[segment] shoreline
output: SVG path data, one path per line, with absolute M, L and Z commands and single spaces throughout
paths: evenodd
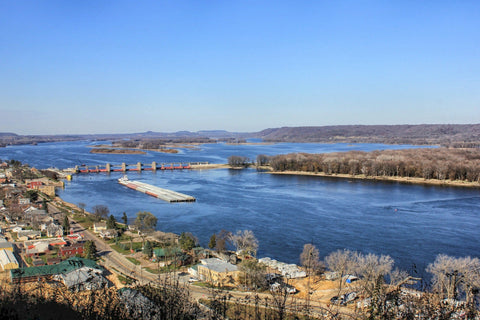
M 227 164 L 201 164 L 197 165 L 191 165 L 191 169 L 197 170 L 206 169 L 219 169 L 232 168 Z
M 289 175 L 308 176 L 345 179 L 349 179 L 369 181 L 396 182 L 404 184 L 425 185 L 451 187 L 478 188 L 480 188 L 480 183 L 476 182 L 460 181 L 443 180 L 433 179 L 428 179 L 412 177 L 401 177 L 379 176 L 352 175 L 346 174 L 333 174 L 329 175 L 322 172 L 314 173 L 315 172 L 292 171 L 269 171 L 264 173 L 282 175 Z

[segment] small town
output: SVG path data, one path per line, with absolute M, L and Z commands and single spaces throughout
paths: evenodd
M 480 1 L 263 1 L 149 1 L 0 1 L 0 320 L 378 320 L 480 320 Z
M 40 294 L 46 299 L 51 286 L 74 293 L 116 290 L 121 304 L 128 312 L 123 317 L 136 315 L 148 305 L 153 316 L 155 304 L 142 294 L 142 288 L 164 288 L 174 286 L 185 294 L 181 299 L 188 300 L 188 314 L 193 313 L 195 318 L 231 317 L 241 319 L 246 315 L 235 316 L 241 305 L 246 310 L 251 308 L 251 299 L 256 299 L 255 313 L 269 319 L 290 318 L 295 315 L 305 318 L 332 318 L 356 317 L 370 312 L 375 298 L 385 309 L 395 293 L 399 303 L 397 312 L 405 311 L 406 304 L 425 299 L 430 303 L 436 297 L 411 288 L 421 279 L 397 273 L 394 280 L 390 269 L 393 263 L 390 257 L 363 257 L 347 250 L 333 253 L 322 262 L 314 245 L 306 244 L 300 258 L 302 265 L 288 264 L 266 257 L 256 259 L 259 243 L 249 229 L 233 233 L 223 230 L 211 237 L 207 248 L 201 247 L 193 234 L 185 232 L 179 235 L 156 230 L 157 219 L 150 212 L 138 212 L 135 221 L 130 221 L 124 213 L 118 222 L 105 205 L 95 205 L 92 213 L 86 212 L 84 202 L 75 205 L 64 202 L 55 193 L 55 189 L 63 187 L 62 172 L 52 169 L 38 170 L 14 160 L 0 163 L 0 212 L 1 218 L 0 257 L 2 286 L 7 291 L 23 289 L 34 293 L 42 284 Z M 455 300 L 452 295 L 443 300 L 436 296 L 440 312 L 446 312 L 460 318 L 468 312 L 467 301 Z M 346 266 L 355 254 L 365 264 L 370 264 L 370 274 L 361 276 L 353 266 Z M 387 273 L 391 274 L 390 284 L 375 283 Z M 136 296 L 134 305 L 128 305 L 132 296 Z M 382 291 L 382 298 L 374 295 Z

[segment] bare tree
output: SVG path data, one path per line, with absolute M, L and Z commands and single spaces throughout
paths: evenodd
M 358 275 L 362 277 L 363 286 L 365 291 L 367 295 L 371 296 L 376 288 L 383 285 L 384 281 L 384 277 L 391 272 L 394 262 L 394 260 L 389 256 L 382 255 L 380 256 L 371 253 L 366 255 L 358 254 L 356 256 L 357 261 L 356 262 Z
M 355 253 L 349 250 L 346 249 L 342 250 L 338 250 L 329 254 L 325 259 L 325 263 L 330 270 L 334 272 L 338 276 L 339 280 L 339 289 L 341 292 L 342 284 L 342 280 L 345 275 L 349 273 L 355 269 L 356 258 L 355 257 Z
M 473 302 L 476 295 L 480 288 L 480 259 L 468 257 L 457 258 L 441 254 L 436 257 L 434 263 L 428 265 L 427 271 L 433 275 L 432 281 L 433 289 L 443 297 L 450 299 L 457 299 L 460 294 L 464 295 L 469 303 Z
M 82 214 L 86 213 L 85 212 L 86 204 L 82 202 L 80 202 L 79 204 L 78 202 L 78 207 L 82 210 Z
M 263 154 L 258 154 L 256 158 L 256 165 L 259 166 L 263 166 L 268 165 L 269 161 L 269 157 L 268 156 Z
M 137 216 L 134 223 L 138 230 L 143 233 L 154 231 L 157 223 L 157 219 L 152 213 L 144 211 L 137 212 Z
M 215 250 L 219 252 L 225 252 L 227 248 L 227 246 L 231 241 L 232 234 L 228 231 L 222 229 L 216 236 Z
M 258 241 L 251 230 L 246 230 L 240 231 L 240 229 L 237 233 L 231 236 L 231 240 L 237 251 L 243 254 L 249 254 L 255 257 L 258 247 Z
M 249 163 L 249 159 L 247 157 L 241 156 L 231 155 L 233 156 L 228 157 L 228 164 L 232 167 L 247 167 Z
M 310 311 L 310 305 L 311 283 L 311 278 L 323 269 L 323 265 L 320 261 L 318 249 L 312 244 L 305 244 L 302 252 L 300 256 L 300 261 L 302 265 L 305 269 L 307 273 L 308 278 L 307 279 L 307 294 L 306 292 L 307 297 L 306 301 L 307 301 L 306 309 L 307 315 Z
M 107 206 L 103 205 L 96 205 L 92 208 L 93 210 L 93 214 L 98 222 L 100 220 L 103 218 L 103 219 L 107 219 L 108 218 L 109 210 Z
M 322 271 L 323 267 L 323 263 L 320 261 L 318 249 L 312 244 L 305 244 L 302 252 L 300 256 L 300 261 L 303 267 L 305 268 L 308 275 L 312 275 L 316 274 L 321 271 Z

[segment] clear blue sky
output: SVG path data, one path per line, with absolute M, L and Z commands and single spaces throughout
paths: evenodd
M 219 129 L 234 131 L 255 131 L 271 127 L 355 124 L 480 123 L 480 1 L 319 1 L 265 1 L 259 0 L 173 1 L 97 1 L 44 1 L 0 0 L 0 132 L 10 131 L 22 134 L 99 133 Z

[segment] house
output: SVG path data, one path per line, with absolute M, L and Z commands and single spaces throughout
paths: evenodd
M 204 259 L 200 260 L 201 264 L 197 265 L 197 270 L 198 276 L 200 280 L 205 281 L 217 286 L 233 286 L 239 282 L 240 271 L 239 271 L 237 266 L 221 260 L 217 258 L 211 258 L 209 259 Z
M 108 229 L 104 231 L 101 231 L 99 235 L 99 236 L 104 239 L 109 239 L 114 238 L 118 236 L 118 231 L 115 229 Z
M 171 248 L 157 248 L 153 250 L 153 257 L 154 257 L 158 259 L 169 259 L 174 257 L 179 256 L 183 253 L 182 252 L 178 247 L 175 247 Z
M 294 264 L 286 264 L 286 263 L 275 260 L 268 257 L 266 257 L 258 260 L 259 262 L 264 264 L 270 268 L 279 270 L 283 276 L 290 279 L 295 278 L 302 278 L 306 277 L 306 272 L 301 270 L 300 270 L 298 266 Z
M 11 231 L 15 233 L 19 233 L 18 232 L 23 230 L 23 228 L 19 226 L 14 226 L 16 227 L 11 228 Z
M 18 283 L 37 282 L 43 279 L 47 281 L 56 280 L 54 277 L 55 275 L 66 274 L 84 267 L 88 267 L 93 269 L 104 270 L 94 262 L 94 261 L 82 258 L 74 257 L 56 264 L 52 265 L 47 265 L 36 267 L 29 267 L 10 270 L 10 278 L 13 283 Z
M 19 197 L 18 200 L 18 204 L 21 205 L 26 205 L 30 204 L 30 200 L 29 198 Z
M 0 241 L 0 250 L 7 250 L 13 252 L 14 250 L 13 244 L 5 240 L 6 241 Z
M 61 273 L 53 276 L 53 279 L 63 283 L 68 289 L 77 292 L 83 290 L 93 290 L 100 289 L 107 285 L 106 279 L 102 276 L 103 270 L 99 268 L 85 266 L 66 273 Z
M 94 222 L 93 229 L 94 233 L 99 233 L 107 230 L 106 222 L 96 222 L 95 224 Z
M 46 215 L 46 210 L 39 209 L 32 206 L 31 206 L 25 210 L 24 211 L 25 214 L 32 215 Z
M 31 239 L 37 239 L 41 237 L 41 232 L 37 230 L 21 230 L 17 232 L 17 236 L 20 241 L 23 241 Z
M 64 231 L 62 226 L 58 225 L 52 223 L 46 227 L 46 233 L 47 237 L 60 237 L 63 235 L 63 231 Z
M 9 250 L 8 250 L 2 249 L 4 250 L 0 250 L 0 264 L 1 266 L 3 271 L 19 268 L 19 264 L 13 253 Z
M 63 187 L 64 185 L 62 181 L 55 182 L 47 178 L 41 178 L 37 179 L 25 179 L 25 183 L 27 184 L 27 188 L 31 189 L 35 189 L 47 195 L 54 197 L 55 195 L 55 187 Z
M 49 242 L 47 241 L 39 241 L 37 242 L 32 243 L 34 244 L 29 244 L 25 243 L 25 254 L 27 257 L 38 256 L 42 254 L 48 253 L 50 249 Z
M 82 255 L 84 252 L 84 244 L 82 243 L 75 243 L 70 245 L 61 247 L 59 249 L 58 255 L 62 257 L 71 257 L 77 255 Z
M 83 237 L 81 234 L 77 233 L 74 234 L 72 233 L 69 235 L 67 235 L 67 238 L 70 240 L 76 241 L 80 241 L 84 238 Z M 72 230 L 70 231 L 72 232 Z

